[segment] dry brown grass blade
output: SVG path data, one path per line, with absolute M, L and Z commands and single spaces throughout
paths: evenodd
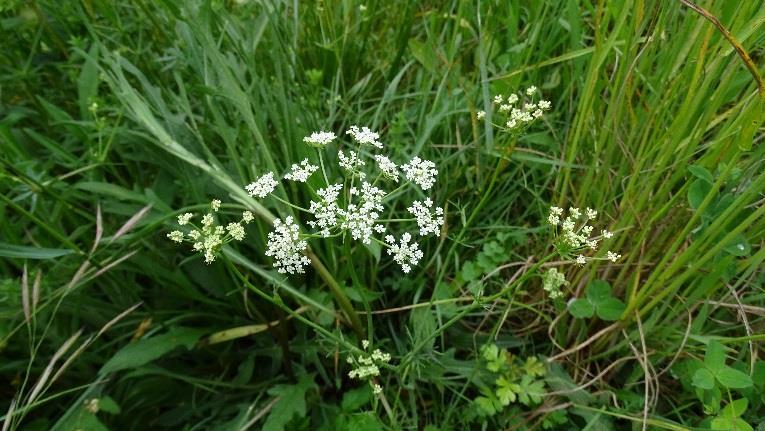
M 54 368 L 56 363 L 69 349 L 76 341 L 82 333 L 82 329 L 77 332 L 68 339 L 62 345 L 54 354 L 27 399 L 27 404 L 32 404 L 42 392 L 49 380 L 49 378 Z
M 112 237 L 109 242 L 110 244 L 116 240 L 134 228 L 143 217 L 149 212 L 153 205 L 149 204 L 141 209 L 128 220 Z
M 96 223 L 96 233 L 95 238 L 90 252 L 91 256 L 95 251 L 102 237 L 103 233 L 103 226 L 102 213 L 100 207 L 100 203 L 97 204 Z

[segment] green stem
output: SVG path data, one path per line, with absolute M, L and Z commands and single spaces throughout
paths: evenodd
M 360 319 L 342 288 L 339 284 L 311 249 L 307 249 L 306 255 L 311 261 L 312 265 L 329 287 L 339 306 L 343 310 L 355 333 L 361 339 L 365 338 L 362 324 Z

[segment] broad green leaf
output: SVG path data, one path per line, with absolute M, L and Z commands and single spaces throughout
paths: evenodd
M 478 406 L 479 412 L 485 416 L 491 416 L 495 414 L 498 410 L 495 406 L 493 401 L 487 397 L 480 396 L 474 399 L 474 403 Z
M 601 319 L 607 321 L 614 321 L 619 319 L 625 310 L 626 308 L 625 304 L 621 301 L 615 298 L 611 297 L 597 304 L 595 308 L 597 316 Z
M 697 178 L 702 179 L 706 181 L 710 184 L 714 184 L 714 180 L 712 174 L 705 168 L 701 166 L 697 165 L 689 165 L 687 169 L 691 174 Z
M 605 281 L 601 280 L 594 280 L 587 286 L 586 291 L 586 296 L 592 304 L 596 306 L 600 303 L 612 297 L 611 288 L 609 284 Z
M 371 413 L 364 413 L 355 415 L 349 417 L 347 421 L 345 430 L 350 431 L 380 431 L 384 430 L 384 425 L 382 424 L 377 416 Z
M 100 373 L 109 373 L 127 369 L 131 369 L 139 367 L 148 363 L 164 355 L 180 346 L 184 346 L 188 349 L 193 348 L 197 341 L 205 331 L 192 328 L 174 328 L 166 333 L 139 340 L 131 343 L 124 347 L 113 356 L 101 369 Z
M 364 386 L 346 391 L 343 396 L 341 404 L 342 408 L 345 412 L 354 412 L 368 403 L 372 397 L 372 392 L 371 387 L 367 384 L 362 385 Z
M 730 403 L 723 408 L 719 416 L 730 418 L 734 418 L 742 416 L 748 407 L 748 398 L 740 398 L 742 399 L 735 400 Z
M 262 428 L 263 431 L 280 431 L 285 430 L 285 426 L 292 420 L 295 415 L 300 417 L 305 416 L 306 412 L 305 395 L 307 391 L 316 386 L 311 375 L 302 375 L 297 384 L 291 385 L 279 385 L 267 391 L 271 395 L 280 397 L 271 410 Z
M 26 259 L 41 259 L 39 260 L 51 259 L 75 253 L 73 250 L 67 249 L 63 249 L 43 248 L 27 246 L 16 245 L 4 243 L 0 243 L 0 257 Z
M 104 396 L 99 399 L 99 410 L 102 411 L 113 414 L 118 414 L 122 411 L 119 406 L 115 400 L 108 396 Z
M 731 389 L 737 389 L 746 388 L 752 386 L 753 382 L 751 378 L 748 374 L 727 366 L 725 366 L 714 374 L 720 384 Z
M 708 344 L 705 352 L 704 363 L 707 368 L 715 374 L 719 370 L 725 366 L 726 355 L 724 346 L 716 340 L 711 340 Z
M 699 368 L 694 374 L 692 380 L 692 384 L 696 387 L 703 389 L 712 389 L 714 386 L 715 377 L 710 371 L 705 368 Z
M 593 316 L 595 308 L 586 298 L 579 298 L 569 302 L 568 307 L 569 311 L 574 317 L 579 318 L 589 318 Z
M 711 185 L 704 180 L 700 179 L 696 179 L 689 188 L 688 193 L 688 200 L 690 205 L 692 209 L 696 209 L 700 206 L 704 199 L 711 190 Z
M 737 431 L 753 431 L 753 428 L 747 423 L 743 419 L 739 418 L 717 417 L 711 421 L 711 429 L 714 430 Z

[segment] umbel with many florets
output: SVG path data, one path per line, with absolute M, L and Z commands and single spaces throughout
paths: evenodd
M 337 150 L 338 166 L 343 178 L 338 178 L 325 168 L 325 149 L 340 139 L 332 132 L 317 131 L 303 139 L 304 143 L 316 149 L 319 165 L 314 164 L 307 158 L 292 165 L 280 180 L 274 172 L 266 172 L 244 188 L 250 196 L 260 199 L 275 199 L 296 212 L 273 222 L 273 231 L 269 233 L 265 255 L 271 258 L 275 269 L 281 273 L 295 274 L 302 273 L 311 260 L 306 255 L 309 240 L 340 237 L 345 241 L 357 241 L 368 246 L 375 242 L 387 252 L 406 274 L 422 259 L 423 253 L 414 237 L 438 236 L 444 223 L 444 209 L 436 206 L 430 197 L 411 201 L 405 207 L 411 217 L 383 219 L 383 214 L 391 209 L 386 206 L 394 199 L 401 199 L 402 192 L 408 188 L 420 191 L 421 196 L 435 185 L 438 170 L 433 162 L 416 157 L 399 166 L 386 155 L 372 153 L 383 148 L 379 134 L 367 127 L 351 126 L 343 135 L 351 139 Z M 226 231 L 211 225 L 199 235 L 211 239 L 209 248 L 203 240 L 201 248 L 193 247 L 204 253 L 206 262 L 212 262 L 225 241 L 244 236 L 244 230 L 235 229 L 226 236 Z M 286 195 L 277 190 L 282 180 L 305 184 L 312 198 L 307 209 L 281 197 Z M 392 223 L 412 223 L 412 234 L 404 229 L 397 239 L 390 231 Z M 310 178 L 320 170 L 322 187 L 312 188 Z M 187 236 L 177 230 L 169 235 L 172 240 L 182 242 Z M 298 214 L 305 217 L 304 223 L 310 230 L 301 228 Z M 392 191 L 385 191 L 385 184 L 394 186 Z M 208 222 L 212 223 L 212 216 L 208 215 Z

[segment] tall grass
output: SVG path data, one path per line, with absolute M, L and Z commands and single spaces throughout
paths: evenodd
M 285 429 L 536 429 L 560 411 L 568 412 L 559 429 L 687 428 L 707 425 L 708 415 L 682 367 L 703 355 L 712 339 L 723 343 L 739 368 L 756 376 L 762 338 L 764 205 L 763 96 L 754 77 L 763 63 L 765 3 L 700 1 L 751 57 L 753 71 L 715 25 L 680 2 L 658 0 L 497 2 L 345 2 L 180 2 L 16 2 L 0 8 L 8 35 L 2 44 L 0 145 L 2 218 L 0 222 L 0 348 L 4 429 L 257 429 L 306 405 Z M 257 202 L 242 187 L 267 170 L 281 172 L 304 157 L 319 162 L 301 138 L 315 130 L 344 130 L 353 123 L 379 129 L 389 152 L 404 159 L 417 155 L 436 161 L 440 177 L 434 193 L 449 214 L 443 236 L 423 242 L 424 264 L 406 278 L 373 248 L 311 244 L 312 267 L 306 276 L 287 279 L 276 274 L 263 254 L 271 220 L 293 210 L 275 201 Z M 553 250 L 545 220 L 550 205 L 598 208 L 616 234 L 609 246 L 624 256 L 619 262 L 565 267 L 569 297 L 581 297 L 592 280 L 607 280 L 627 307 L 617 322 L 573 318 L 564 300 L 548 300 L 534 271 Z M 489 383 L 479 349 L 494 342 L 519 358 L 548 357 L 550 395 L 533 407 L 510 406 L 502 417 L 477 418 L 474 400 Z M 249 209 L 260 217 L 243 244 L 225 249 L 226 261 L 208 265 L 164 238 L 177 214 L 200 209 L 212 198 L 224 199 L 223 214 Z M 533 84 L 554 104 L 544 123 L 516 139 L 475 118 L 477 110 L 491 110 L 491 97 Z M 366 337 L 395 356 L 381 376 L 385 400 L 378 405 L 361 385 L 345 377 L 344 358 Z M 750 416 L 765 415 L 761 400 L 750 394 Z M 292 188 L 283 192 L 307 202 L 311 197 Z M 88 411 L 92 399 L 101 400 L 101 412 Z M 279 400 L 296 399 L 291 411 Z

